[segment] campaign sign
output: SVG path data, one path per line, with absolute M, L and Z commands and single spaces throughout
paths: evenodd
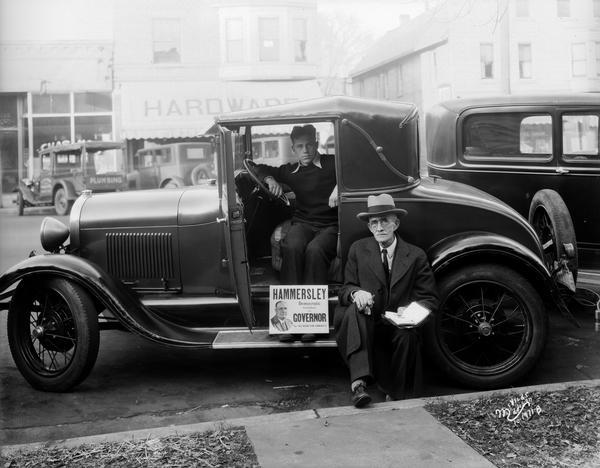
M 324 285 L 303 286 L 299 285 L 284 285 L 279 286 L 270 286 L 269 317 L 269 334 L 285 334 L 329 333 L 328 294 L 328 287 Z

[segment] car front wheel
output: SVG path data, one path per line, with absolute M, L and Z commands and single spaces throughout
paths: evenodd
M 9 347 L 17 368 L 28 382 L 36 389 L 54 392 L 68 391 L 86 378 L 95 363 L 99 346 L 99 327 L 95 308 L 89 296 L 80 286 L 61 278 L 43 278 L 36 281 L 25 280 L 20 283 L 12 297 L 9 309 L 7 323 Z
M 542 353 L 546 340 L 548 324 L 542 300 L 529 281 L 513 269 L 490 263 L 465 267 L 445 276 L 438 283 L 440 298 L 440 307 L 427 328 L 428 349 L 441 370 L 454 380 L 470 387 L 485 389 L 505 387 L 516 381 L 530 371 Z
M 54 197 L 54 208 L 57 215 L 62 216 L 69 214 L 71 208 L 72 202 L 68 200 L 65 189 L 64 188 L 60 188 L 56 190 Z

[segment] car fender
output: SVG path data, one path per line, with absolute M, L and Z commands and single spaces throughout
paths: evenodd
M 48 254 L 29 257 L 9 269 L 0 278 L 0 292 L 5 291 L 18 281 L 42 275 L 63 277 L 78 283 L 96 300 L 109 310 L 125 328 L 148 339 L 165 344 L 184 347 L 207 347 L 211 344 L 215 334 L 207 331 L 196 331 L 168 321 L 141 302 L 136 295 L 122 283 L 115 280 L 97 265 L 87 260 L 73 255 L 63 254 Z
M 74 186 L 71 181 L 63 179 L 59 179 L 55 184 L 53 188 L 53 195 L 59 187 L 64 189 L 68 200 L 75 200 L 78 196 L 77 192 Z
M 487 232 L 465 232 L 448 237 L 433 245 L 427 252 L 435 276 L 441 276 L 451 269 L 459 267 L 469 263 L 482 263 L 490 260 L 510 266 L 519 271 L 532 280 L 542 297 L 549 298 L 554 297 L 555 287 L 550 273 L 541 258 L 518 242 L 506 237 Z
M 168 183 L 172 181 L 173 183 L 177 184 L 178 187 L 182 187 L 187 185 L 182 177 L 176 176 L 171 176 L 162 180 L 159 186 L 161 188 L 162 188 Z
M 35 204 L 36 202 L 36 195 L 31 191 L 30 186 L 24 181 L 26 180 L 19 180 L 18 184 L 18 188 L 14 191 L 20 191 L 25 201 L 31 204 Z

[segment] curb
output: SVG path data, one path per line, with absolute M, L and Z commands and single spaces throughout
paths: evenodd
M 413 408 L 421 408 L 428 403 L 434 403 L 444 401 L 465 401 L 517 393 L 534 392 L 551 392 L 564 390 L 573 387 L 591 387 L 600 386 L 600 379 L 586 380 L 518 387 L 453 395 L 410 399 L 392 402 L 376 403 L 367 408 L 360 409 L 350 406 L 324 408 L 231 419 L 204 422 L 185 425 L 175 425 L 152 428 L 102 434 L 89 436 L 24 444 L 2 446 L 2 454 L 6 456 L 19 451 L 31 451 L 42 448 L 63 447 L 67 448 L 83 445 L 89 445 L 128 440 L 132 441 L 203 432 L 226 426 L 256 426 L 286 422 L 293 422 L 314 419 L 322 419 L 379 412 L 403 410 Z

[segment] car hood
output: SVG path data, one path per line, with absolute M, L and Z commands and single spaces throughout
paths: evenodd
M 101 194 L 83 195 L 75 205 L 71 215 L 71 233 L 75 229 L 107 229 L 114 228 L 171 226 L 196 224 L 215 221 L 219 211 L 219 204 L 218 191 L 216 185 L 208 185 L 171 189 L 144 190 Z

